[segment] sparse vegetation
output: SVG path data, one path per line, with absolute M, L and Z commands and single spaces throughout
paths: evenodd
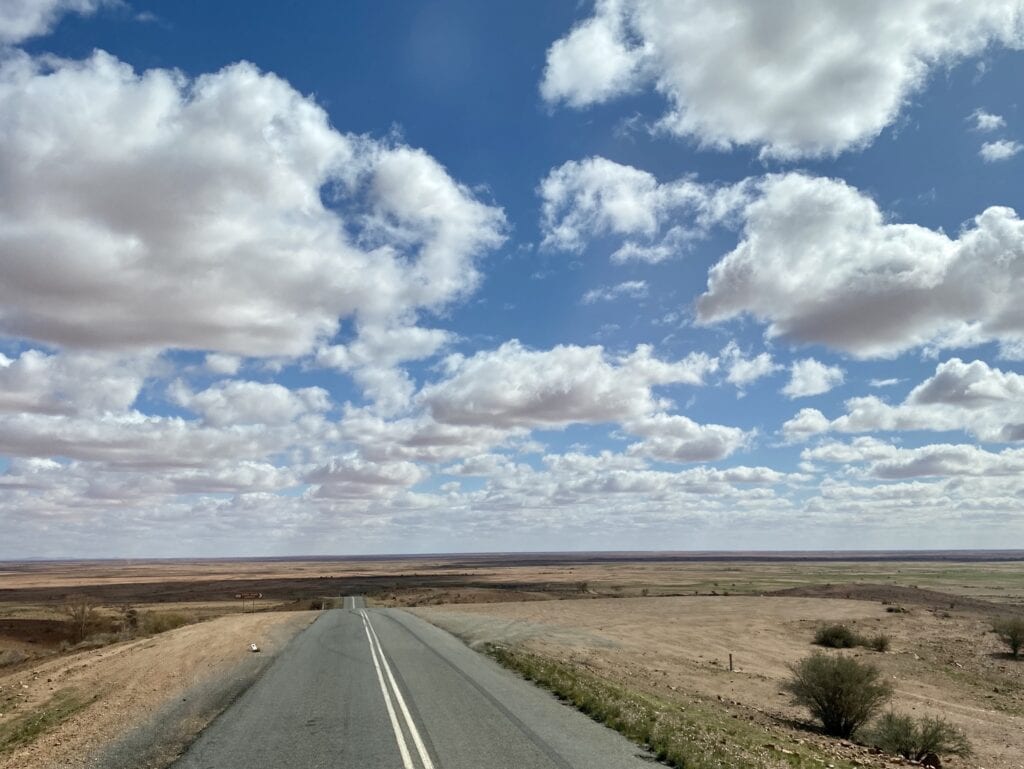
M 764 766 L 765 749 L 773 750 L 789 765 L 795 767 L 820 766 L 824 763 L 810 746 L 793 743 L 781 751 L 782 745 L 764 745 L 762 731 L 729 716 L 727 711 L 693 702 L 682 707 L 676 703 L 624 688 L 574 666 L 558 662 L 517 648 L 488 644 L 483 649 L 500 663 L 555 694 L 560 699 L 572 705 L 595 720 L 619 732 L 633 741 L 650 749 L 662 763 L 680 769 L 733 769 L 750 766 Z M 835 766 L 849 766 L 844 762 L 835 762 Z
M 814 639 L 815 644 L 831 648 L 851 648 L 861 644 L 861 639 L 856 633 L 846 626 L 841 624 L 834 624 L 821 627 L 816 631 Z
M 816 653 L 791 667 L 792 677 L 786 686 L 796 703 L 807 708 L 816 719 L 820 720 L 826 733 L 833 736 L 848 738 L 864 725 L 892 695 L 892 687 L 882 679 L 877 668 L 850 658 Z
M 86 597 L 77 596 L 68 598 L 62 609 L 66 617 L 69 630 L 70 643 L 77 644 L 83 642 L 93 630 L 98 620 L 98 613 L 92 601 Z
M 1019 658 L 1021 649 L 1024 648 L 1024 617 L 1017 616 L 1015 617 L 1007 617 L 996 620 L 993 624 L 993 630 L 1004 644 L 1008 647 L 1011 653 L 1014 658 Z
M 891 643 L 890 636 L 881 633 L 871 637 L 862 636 L 847 626 L 840 624 L 834 624 L 817 628 L 813 643 L 830 648 L 851 648 L 859 646 L 871 649 L 878 652 L 887 652 Z
M 938 756 L 951 755 L 965 757 L 971 755 L 971 746 L 963 732 L 944 719 L 928 717 L 918 720 L 910 716 L 890 712 L 883 715 L 871 730 L 868 740 L 871 744 L 886 752 L 902 756 L 911 760 L 920 762 L 931 753 Z
M 891 639 L 887 634 L 881 633 L 883 634 L 878 634 L 868 639 L 866 644 L 868 648 L 881 653 L 887 652 L 889 650 L 891 643 Z
M 44 733 L 55 727 L 89 704 L 89 700 L 82 697 L 75 690 L 65 690 L 56 694 L 44 705 L 7 723 L 0 727 L 0 754 L 8 752 L 20 746 L 28 744 Z
M 149 634 L 156 634 L 172 630 L 190 623 L 190 618 L 183 614 L 175 612 L 157 612 L 151 611 L 142 615 L 141 624 L 144 633 Z

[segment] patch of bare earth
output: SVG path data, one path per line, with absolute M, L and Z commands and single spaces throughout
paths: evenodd
M 808 715 L 792 705 L 780 686 L 789 675 L 788 666 L 817 649 L 810 642 L 819 623 L 843 622 L 863 635 L 888 634 L 892 639 L 891 652 L 828 650 L 828 654 L 850 654 L 877 665 L 896 688 L 893 709 L 918 716 L 933 715 L 949 719 L 965 731 L 976 750 L 972 759 L 944 759 L 945 767 L 1024 768 L 1024 661 L 1007 660 L 984 613 L 946 610 L 910 607 L 907 613 L 892 613 L 880 602 L 808 597 L 688 596 L 656 598 L 595 599 L 418 608 L 412 611 L 472 643 L 510 644 L 576 666 L 633 690 L 649 693 L 684 706 L 690 703 L 716 706 L 764 731 L 765 744 L 779 737 L 806 743 L 840 761 L 863 766 L 889 766 L 897 762 L 850 744 L 824 738 L 803 725 Z M 729 670 L 729 654 L 733 654 L 734 671 Z
M 93 766 L 96 756 L 173 703 L 187 701 L 191 693 L 210 683 L 228 685 L 234 672 L 255 665 L 249 644 L 255 642 L 261 647 L 260 655 L 272 656 L 318 615 L 311 612 L 235 614 L 184 627 L 155 636 L 55 658 L 0 673 L 0 737 L 26 718 L 46 711 L 62 698 L 72 697 L 81 705 L 72 715 L 23 745 L 17 745 L 0 756 L 0 769 L 76 769 Z M 193 733 L 198 732 L 215 713 L 190 712 L 190 717 L 197 722 L 183 725 Z

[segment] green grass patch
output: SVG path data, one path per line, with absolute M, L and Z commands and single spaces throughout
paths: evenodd
M 56 693 L 52 698 L 43 705 L 0 726 L 0 755 L 32 742 L 90 704 L 92 700 L 83 697 L 73 689 L 67 689 Z
M 849 768 L 851 764 L 831 756 L 827 759 L 810 744 L 802 744 L 781 735 L 767 733 L 764 727 L 727 712 L 726 708 L 695 700 L 683 704 L 631 690 L 576 667 L 516 648 L 489 644 L 483 650 L 501 664 L 555 694 L 558 698 L 652 752 L 662 762 L 677 769 L 763 769 L 788 766 L 797 769 L 819 769 L 827 763 L 840 769 Z

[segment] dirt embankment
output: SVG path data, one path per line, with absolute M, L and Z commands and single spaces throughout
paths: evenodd
M 162 766 L 237 694 L 245 688 L 289 641 L 319 615 L 310 611 L 228 616 L 106 648 L 59 657 L 4 673 L 0 678 L 0 743 L 8 746 L 0 756 L 0 769 L 70 769 Z M 51 722 L 39 736 L 20 744 L 19 735 L 27 736 L 46 720 Z M 254 641 L 262 648 L 256 655 L 248 648 Z

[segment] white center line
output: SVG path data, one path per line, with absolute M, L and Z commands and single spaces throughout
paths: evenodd
M 365 611 L 360 611 L 372 637 L 371 645 L 376 644 L 384 669 L 418 753 L 424 769 L 435 769 L 432 761 L 394 677 L 375 630 L 369 620 Z
M 389 718 L 401 755 L 404 769 L 415 769 L 408 747 L 394 708 L 391 697 L 384 680 L 374 644 L 368 619 L 364 612 L 359 612 L 362 617 L 366 634 L 370 645 L 373 662 L 380 687 L 384 697 Z

